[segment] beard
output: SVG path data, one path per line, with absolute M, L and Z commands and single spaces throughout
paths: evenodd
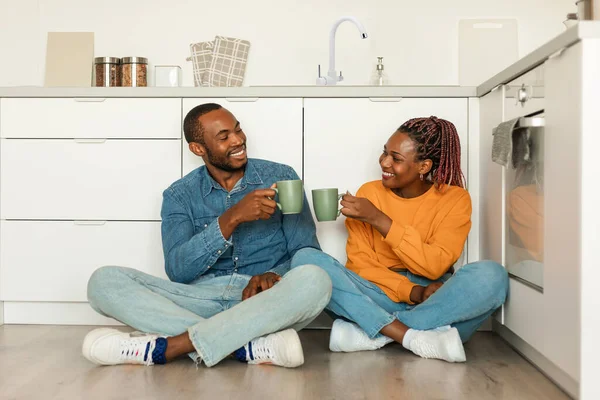
M 237 167 L 232 165 L 231 161 L 225 156 L 220 156 L 216 155 L 207 147 L 205 147 L 208 160 L 210 164 L 217 168 L 227 172 L 235 172 L 244 169 L 247 163 L 247 157 L 245 162 L 241 166 Z

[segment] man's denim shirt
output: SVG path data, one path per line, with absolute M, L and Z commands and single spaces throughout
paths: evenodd
M 166 272 L 171 281 L 182 283 L 190 283 L 204 275 L 220 276 L 236 273 L 254 276 L 270 271 L 282 275 L 289 270 L 290 260 L 297 250 L 307 247 L 320 249 L 310 209 L 305 194 L 303 211 L 299 214 L 284 215 L 277 209 L 270 219 L 239 224 L 228 241 L 223 237 L 217 218 L 253 190 L 269 188 L 276 181 L 300 179 L 290 166 L 257 159 L 249 159 L 244 175 L 229 193 L 210 176 L 205 166 L 200 167 L 174 183 L 164 191 L 161 214 L 162 220 L 161 228 Z

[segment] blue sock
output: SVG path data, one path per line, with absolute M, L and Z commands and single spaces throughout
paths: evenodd
M 156 339 L 155 349 L 152 352 L 152 360 L 154 364 L 166 364 L 166 359 L 165 355 L 168 343 L 166 338 L 160 337 Z
M 248 349 L 244 346 L 234 352 L 234 357 L 238 360 L 242 362 L 246 362 L 249 360 L 253 360 L 252 345 L 250 341 L 247 345 Z

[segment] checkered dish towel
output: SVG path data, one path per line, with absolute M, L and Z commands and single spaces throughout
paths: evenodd
M 250 41 L 220 36 L 216 36 L 214 41 L 210 42 L 201 42 L 190 45 L 190 50 L 192 55 L 189 59 L 193 62 L 194 78 L 195 86 L 225 87 L 228 86 L 233 87 L 242 86 L 247 62 L 250 45 Z
M 193 65 L 194 85 L 197 86 L 203 86 L 202 78 L 203 74 L 207 71 L 210 66 L 212 58 L 212 54 L 214 45 L 214 40 L 209 42 L 205 42 L 195 43 L 190 45 L 191 57 L 187 58 L 188 61 L 192 61 Z

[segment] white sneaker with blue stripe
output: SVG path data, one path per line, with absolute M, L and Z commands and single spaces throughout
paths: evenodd
M 304 358 L 301 343 L 297 333 L 294 329 L 289 329 L 278 332 L 254 339 L 244 346 L 236 351 L 234 355 L 238 360 L 250 364 L 270 364 L 290 368 L 298 367 L 304 363 Z
M 155 348 L 158 335 L 140 334 L 137 335 L 119 331 L 111 328 L 100 328 L 92 331 L 87 334 L 83 343 L 82 352 L 84 357 L 95 364 L 104 365 L 132 364 L 153 365 L 152 354 Z

